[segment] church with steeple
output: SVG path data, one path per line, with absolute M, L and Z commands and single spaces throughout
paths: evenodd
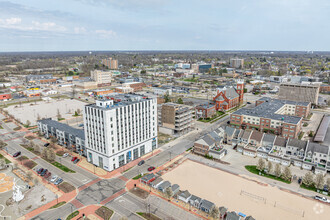
M 236 86 L 232 86 L 220 88 L 217 88 L 217 90 L 215 95 L 213 99 L 215 103 L 215 107 L 217 111 L 226 111 L 230 109 L 238 106 L 242 104 L 243 103 L 244 95 L 244 80 L 240 79 L 238 80 L 237 81 Z

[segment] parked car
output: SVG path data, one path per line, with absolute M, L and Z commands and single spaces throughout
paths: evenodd
M 51 143 L 46 143 L 45 142 L 44 147 L 48 147 L 50 144 Z
M 319 196 L 315 196 L 314 199 L 324 202 L 328 202 L 328 200 L 324 197 Z
M 80 160 L 78 157 L 77 159 L 73 161 L 74 164 L 78 163 Z
M 85 100 L 88 101 L 87 97 Z
M 247 102 L 247 104 L 251 104 L 251 102 Z
M 58 185 L 63 182 L 63 179 L 62 178 L 58 178 L 55 182 L 55 183 L 53 184 Z
M 328 192 L 329 190 L 327 185 L 324 185 L 323 191 Z
M 48 170 L 46 169 L 45 169 L 39 174 L 42 176 L 44 176 Z
M 51 178 L 50 182 L 54 183 L 57 179 L 58 177 L 59 176 L 55 175 Z
M 301 184 L 302 180 L 301 176 L 298 180 L 298 184 Z
M 152 171 L 156 168 L 152 166 L 153 167 L 149 167 L 148 170 L 148 171 Z
M 72 157 L 71 161 L 73 162 L 74 161 L 78 158 L 76 157 Z
M 42 174 L 40 173 L 43 172 L 44 168 L 39 168 L 37 171 L 38 174 Z
M 138 166 L 140 166 L 144 164 L 145 162 L 146 161 L 142 160 L 138 163 Z
M 17 157 L 21 155 L 21 152 L 19 151 L 15 153 L 14 152 L 13 157 Z
M 44 176 L 44 178 L 47 178 L 51 176 L 51 172 L 47 171 Z
M 70 155 L 68 154 L 70 153 L 65 153 L 65 155 L 64 153 L 62 157 L 65 158 Z

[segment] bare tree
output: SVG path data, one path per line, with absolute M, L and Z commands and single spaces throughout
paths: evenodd
M 267 168 L 268 169 L 268 173 L 271 173 L 273 168 L 273 166 L 272 162 L 268 161 Z
M 318 189 L 323 189 L 325 181 L 323 174 L 320 173 L 316 175 L 315 182 L 315 187 Z
M 61 113 L 60 115 L 60 111 L 61 110 L 57 109 L 57 117 L 58 119 L 62 118 Z
M 313 178 L 313 174 L 311 172 L 307 172 L 303 178 L 302 181 L 303 184 L 307 186 L 312 186 L 314 183 Z
M 168 198 L 169 202 L 172 196 L 173 196 L 173 192 L 171 187 L 167 187 L 169 188 L 166 188 L 165 192 L 165 196 Z
M 277 163 L 275 166 L 275 171 L 274 172 L 275 176 L 280 177 L 282 173 L 281 167 L 280 164 Z
M 34 151 L 36 152 L 40 152 L 40 147 L 37 143 L 34 147 Z
M 47 159 L 51 161 L 54 161 L 56 157 L 56 155 L 53 149 L 49 148 L 47 150 Z
M 26 122 L 26 126 L 29 127 L 30 127 L 31 123 L 28 119 Z
M 330 187 L 330 178 L 327 178 L 326 183 L 326 184 L 328 187 L 329 189 Z
M 81 114 L 81 110 L 78 108 L 76 111 L 79 116 Z
M 258 161 L 256 169 L 260 170 L 258 171 L 263 171 L 265 168 L 265 162 L 261 157 Z
M 45 159 L 47 159 L 47 148 L 44 148 L 41 153 L 41 157 Z
M 37 117 L 38 122 L 40 120 L 41 120 L 40 114 L 38 112 Z
M 291 181 L 292 176 L 291 169 L 290 168 L 286 166 L 282 175 L 283 179 L 288 180 L 286 181 Z
M 32 140 L 29 142 L 29 147 L 34 148 L 35 144 Z
M 210 216 L 214 219 L 218 219 L 219 217 L 220 212 L 219 211 L 218 207 L 214 206 L 211 210 L 210 212 Z
M 0 168 L 4 167 L 5 165 L 5 160 L 4 159 L 0 159 Z
M 4 147 L 8 144 L 2 140 L 0 140 L 0 148 L 1 150 L 5 148 Z
M 27 178 L 30 180 L 32 180 L 33 174 L 31 171 L 28 171 L 26 174 Z

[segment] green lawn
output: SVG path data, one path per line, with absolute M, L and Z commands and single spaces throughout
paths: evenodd
M 299 140 L 301 140 L 304 134 L 305 133 L 301 131 L 298 137 Z
M 280 177 L 275 176 L 270 174 L 265 173 L 264 171 L 260 171 L 256 169 L 256 166 L 251 165 L 249 166 L 245 166 L 246 170 L 247 170 L 252 173 L 259 175 L 260 172 L 262 177 L 263 176 L 271 179 L 272 179 L 283 182 L 289 184 L 292 182 L 285 180 Z
M 211 122 L 211 121 L 216 119 L 224 114 L 224 112 L 222 112 L 216 111 L 216 113 L 213 117 L 209 118 L 204 118 L 206 119 L 201 118 L 197 120 L 199 121 L 204 122 L 206 123 Z
M 6 158 L 2 155 L 0 153 L 0 159 L 4 159 L 3 158 L 5 159 L 5 163 L 8 164 L 12 162 Z
M 79 211 L 76 211 L 72 213 L 66 218 L 66 220 L 70 220 L 79 214 Z
M 141 178 L 143 176 L 140 174 L 136 176 L 132 178 L 132 179 L 136 180 Z
M 65 201 L 61 201 L 63 202 L 60 202 L 49 208 L 50 209 L 54 209 L 59 207 L 67 203 Z
M 60 169 L 64 171 L 65 172 L 74 173 L 76 172 L 72 170 L 58 162 L 54 161 L 55 162 L 51 162 L 51 164 Z

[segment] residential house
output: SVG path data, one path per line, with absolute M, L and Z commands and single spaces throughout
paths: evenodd
M 173 194 L 174 195 L 175 195 L 179 192 L 180 188 L 181 187 L 177 184 L 173 184 L 171 187 Z
M 224 219 L 228 209 L 222 206 L 223 207 L 219 207 L 219 215 L 220 219 Z
M 163 182 L 165 181 L 160 177 L 158 177 L 158 178 L 150 183 L 150 186 L 156 189 L 157 189 L 159 185 Z
M 190 194 L 188 190 L 186 190 L 182 192 L 178 195 L 178 199 L 186 203 L 188 203 L 190 198 L 191 198 L 192 195 Z
M 226 126 L 224 133 L 224 142 L 228 144 L 232 144 L 232 142 L 234 135 L 236 131 L 236 129 L 232 127 L 228 126 Z
M 227 154 L 227 150 L 222 147 L 218 147 L 216 146 L 210 149 L 208 154 L 214 158 L 219 160 Z
M 193 149 L 194 153 L 196 153 L 202 155 L 208 155 L 211 148 L 216 146 L 216 143 L 213 138 L 209 137 L 211 136 L 207 134 L 202 137 L 202 138 L 198 140 L 194 143 L 194 147 Z
M 226 220 L 240 220 L 241 218 L 236 212 L 232 211 L 233 212 L 227 212 L 225 219 Z
M 308 145 L 306 152 L 305 161 L 313 163 L 315 168 L 318 168 L 317 170 L 315 169 L 315 171 L 322 172 L 326 170 L 321 168 L 326 168 L 329 152 L 329 147 L 327 146 L 312 142 L 309 142 Z M 307 169 L 308 167 L 306 165 L 303 168 Z
M 253 130 L 249 140 L 248 144 L 244 146 L 243 152 L 243 156 L 244 155 L 255 157 L 257 156 L 257 150 L 261 145 L 262 140 L 264 135 L 264 133 L 254 130 Z
M 246 145 L 248 145 L 252 132 L 251 130 L 243 130 L 240 134 L 239 139 L 239 143 L 237 147 L 237 151 L 243 153 L 243 150 Z
M 286 148 L 286 139 L 278 136 L 276 136 L 273 149 L 271 151 L 268 156 L 268 160 L 272 162 L 278 163 L 282 163 L 282 159 L 285 154 Z M 288 160 L 288 164 L 285 160 L 283 165 L 288 165 L 290 164 L 290 160 Z
M 207 213 L 210 213 L 211 211 L 215 206 L 215 204 L 207 200 L 203 199 L 200 204 L 200 210 L 201 210 Z
M 261 145 L 262 146 L 258 148 L 257 152 L 257 156 L 264 158 L 266 158 L 268 157 L 268 153 L 271 152 L 272 149 L 275 141 L 276 136 L 271 134 L 265 134 L 262 141 Z
M 170 187 L 171 187 L 171 183 L 169 181 L 165 181 L 163 182 L 158 186 L 158 190 L 164 193 L 165 193 L 166 189 Z
M 198 209 L 200 209 L 200 207 L 202 200 L 200 197 L 193 195 L 192 195 L 189 200 L 190 205 Z

